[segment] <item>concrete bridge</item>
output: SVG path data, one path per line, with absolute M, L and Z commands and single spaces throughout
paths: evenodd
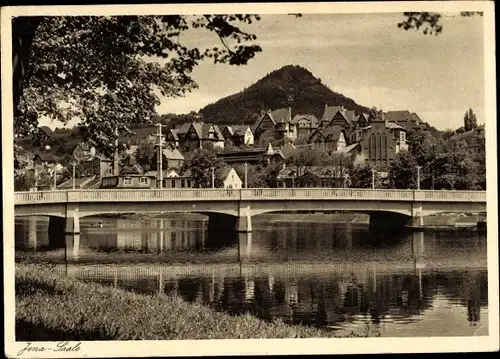
M 486 212 L 486 191 L 386 190 L 322 188 L 250 188 L 248 189 L 134 189 L 46 191 L 15 193 L 15 216 L 49 216 L 55 227 L 60 227 L 68 234 L 80 233 L 79 218 L 103 214 L 111 214 L 145 212 L 190 212 L 204 214 L 209 217 L 209 228 L 235 230 L 241 232 L 252 232 L 252 216 L 271 212 L 286 211 L 352 211 L 370 214 L 370 226 L 374 229 L 402 228 L 406 226 L 417 227 L 423 225 L 423 216 L 441 212 Z

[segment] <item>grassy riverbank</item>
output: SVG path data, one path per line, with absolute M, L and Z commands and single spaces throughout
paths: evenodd
M 142 295 L 93 283 L 85 283 L 62 275 L 39 265 L 17 264 L 15 277 L 16 293 L 16 340 L 25 341 L 56 340 L 157 340 L 180 339 L 224 339 L 337 337 L 334 332 L 301 326 L 289 326 L 280 321 L 266 322 L 247 314 L 235 317 L 222 312 L 217 312 L 203 305 L 188 303 L 177 297 L 161 295 Z

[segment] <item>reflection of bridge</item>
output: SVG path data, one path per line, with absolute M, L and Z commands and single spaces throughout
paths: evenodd
M 375 228 L 390 228 L 423 225 L 423 217 L 434 213 L 445 212 L 475 212 L 486 211 L 486 191 L 374 190 L 358 189 L 310 188 L 281 188 L 277 189 L 196 189 L 94 190 L 15 192 L 15 215 L 22 216 L 38 215 L 50 216 L 49 237 L 64 237 L 64 233 L 75 234 L 80 232 L 79 219 L 87 216 L 136 212 L 193 212 L 209 215 L 209 227 L 213 229 L 228 229 L 244 232 L 252 232 L 251 216 L 272 212 L 285 211 L 356 211 L 370 214 L 370 227 Z

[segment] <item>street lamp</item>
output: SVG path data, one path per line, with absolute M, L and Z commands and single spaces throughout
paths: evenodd
M 157 134 L 157 143 L 158 151 L 157 158 L 158 156 L 157 163 L 157 167 L 159 183 L 159 188 L 162 189 L 163 185 L 163 165 L 162 158 L 163 154 L 162 149 L 162 133 L 161 131 L 162 125 L 161 123 L 157 123 L 156 125 L 158 129 Z
M 245 179 L 244 177 L 245 184 L 245 188 L 249 187 L 248 186 L 247 184 L 248 176 L 248 164 L 249 163 L 245 162 Z
M 417 166 L 417 190 L 420 190 L 420 172 L 421 166 Z
M 213 166 L 211 167 L 212 175 L 212 188 L 215 188 L 215 167 Z
M 57 188 L 57 168 L 58 167 L 54 166 L 54 170 L 53 175 L 54 173 L 53 180 L 53 185 L 55 191 Z
M 75 177 L 76 173 L 76 168 L 75 170 L 76 162 L 74 161 L 70 164 L 72 164 L 72 187 L 74 191 L 76 187 L 76 181 Z

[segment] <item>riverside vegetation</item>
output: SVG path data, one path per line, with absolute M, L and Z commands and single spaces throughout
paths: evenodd
M 24 341 L 45 340 L 158 340 L 181 339 L 238 339 L 261 338 L 299 338 L 340 337 L 332 331 L 297 325 L 288 325 L 279 320 L 271 322 L 266 322 L 247 314 L 235 316 L 213 310 L 203 305 L 187 303 L 178 297 L 165 295 L 142 295 L 93 283 L 86 283 L 58 274 L 49 267 L 32 264 L 17 264 L 15 278 L 16 302 L 16 340 Z M 371 336 L 368 327 L 364 336 Z M 351 332 L 350 337 L 361 336 Z

